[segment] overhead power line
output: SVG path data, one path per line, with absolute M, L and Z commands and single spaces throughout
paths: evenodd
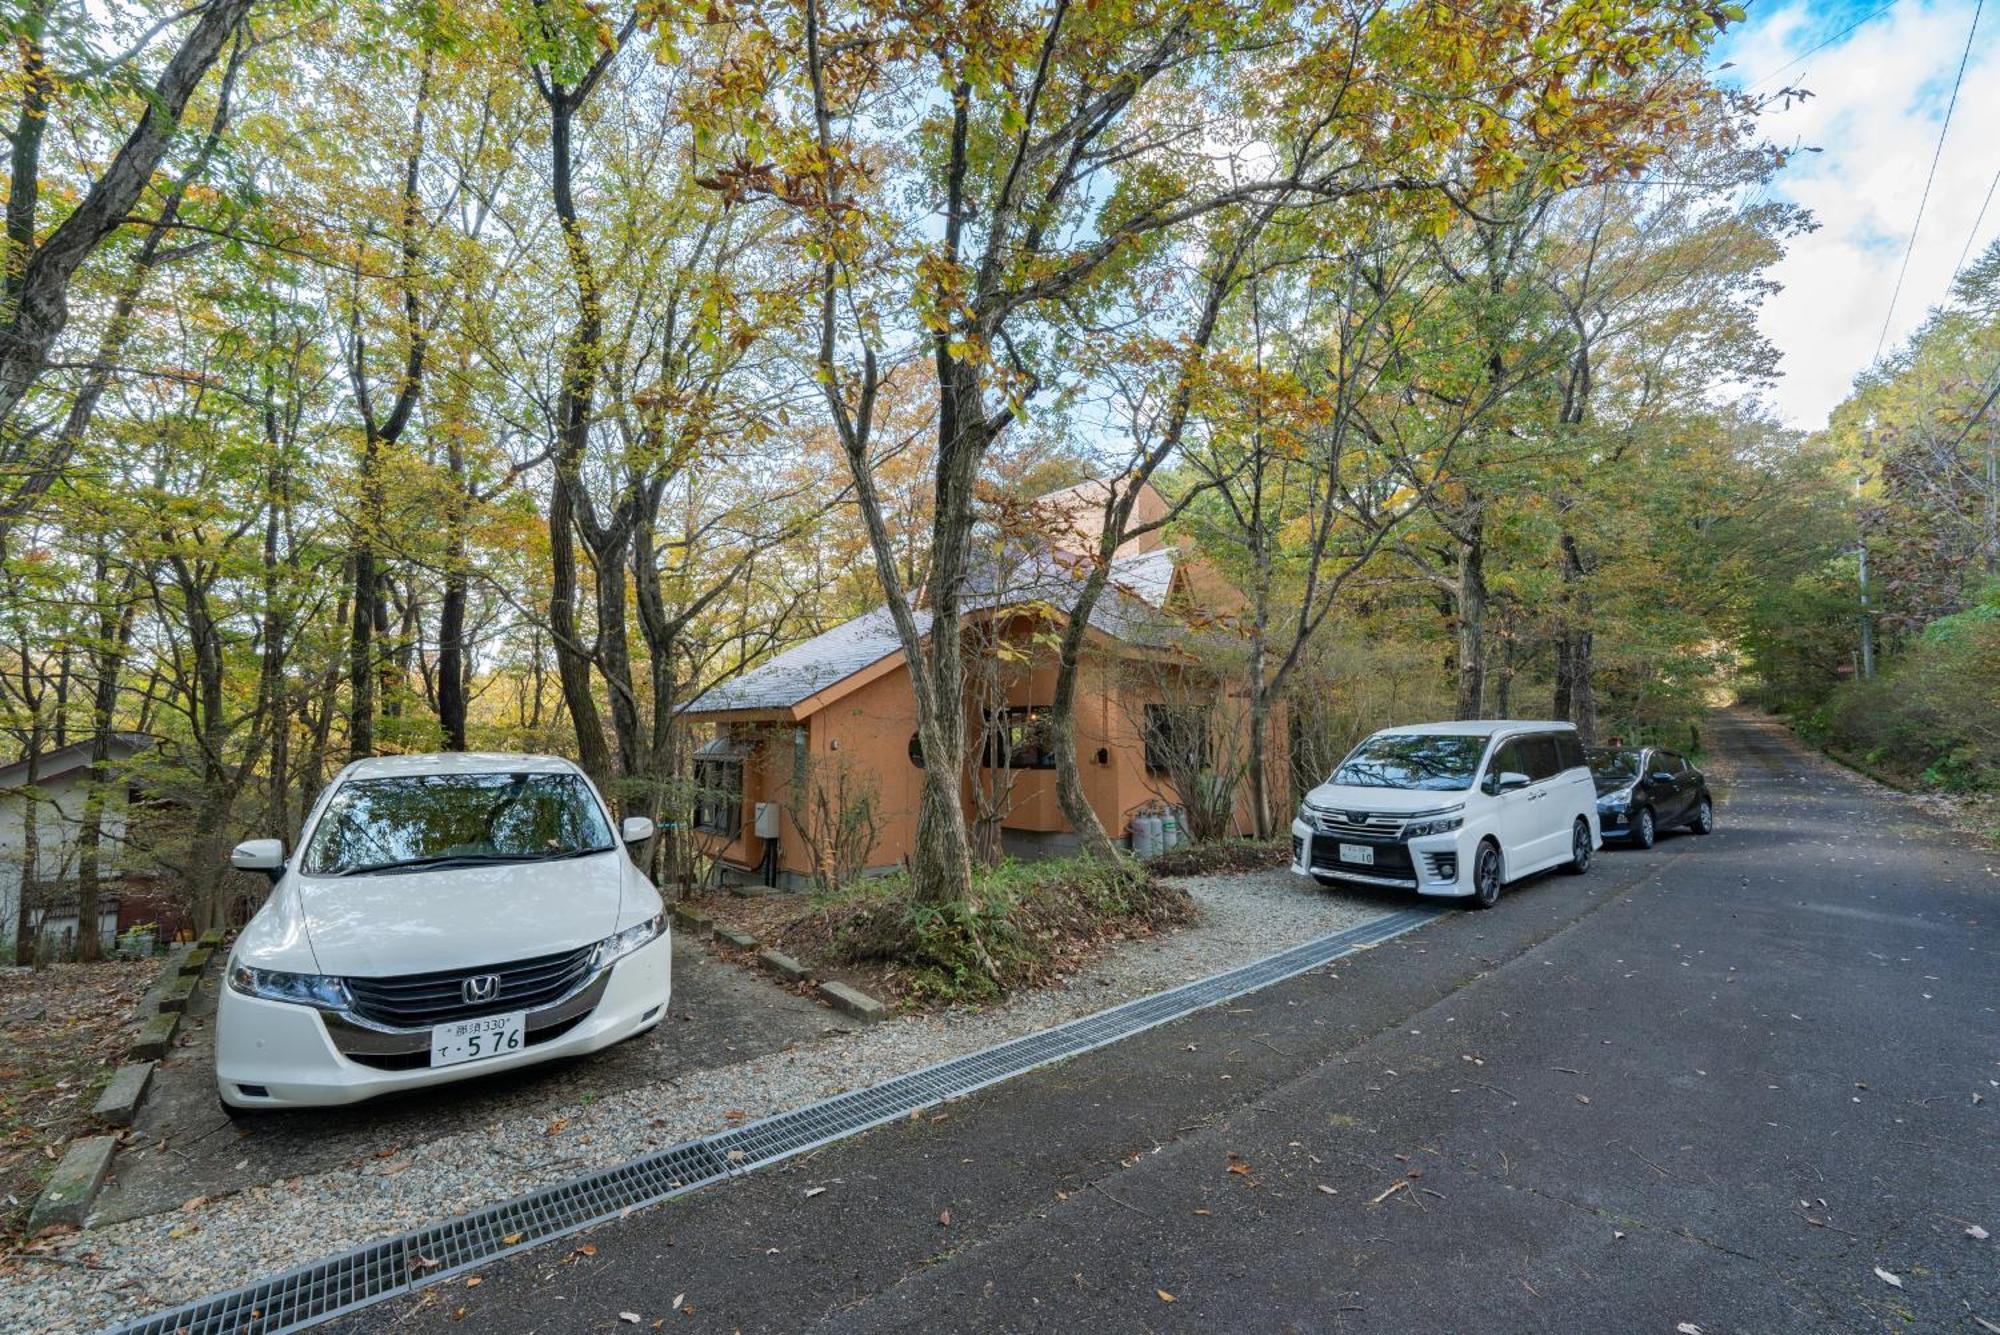
M 1800 64 L 1818 52 L 1837 43 L 1876 17 L 1894 7 L 1898 0 L 1890 0 L 1817 44 L 1786 64 L 1775 69 L 1753 83 L 1746 85 L 1744 91 L 1750 92 Z
M 1873 358 L 1879 362 L 1917 238 L 1965 72 L 1983 8 L 1983 0 L 1977 0 L 1965 46 L 1949 100 L 1906 249 Z
M 1956 280 L 1972 250 L 1987 211 L 1994 197 L 1996 187 L 2000 187 L 2000 169 L 1996 169 L 1995 174 L 1969 232 L 1960 256 L 1954 267 L 1951 282 L 1948 287 L 1955 285 Z

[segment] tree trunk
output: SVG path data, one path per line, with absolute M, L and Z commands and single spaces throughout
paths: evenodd
M 1563 589 L 1557 636 L 1558 666 L 1553 717 L 1574 722 L 1585 745 L 1596 743 L 1597 715 L 1593 681 L 1594 634 L 1589 625 L 1592 608 L 1580 546 L 1572 533 L 1563 532 L 1560 542 Z
M 40 849 L 37 788 L 43 736 L 41 719 L 36 717 L 27 736 L 25 780 L 19 792 L 22 805 L 22 841 L 18 898 L 14 931 L 16 964 L 39 964 L 35 929 L 30 910 L 38 904 L 40 885 Z
M 1476 512 L 1469 522 L 1467 539 L 1459 542 L 1456 594 L 1456 718 L 1475 719 L 1481 717 L 1484 704 L 1484 633 L 1488 594 L 1483 567 L 1484 517 Z
M 109 759 L 119 678 L 133 630 L 136 605 L 131 597 L 135 579 L 128 573 L 115 608 L 108 605 L 109 552 L 101 549 L 95 556 L 96 591 L 99 604 L 96 645 L 92 649 L 91 753 L 78 838 L 78 959 L 88 962 L 101 958 L 101 937 L 95 929 L 100 895 L 100 866 Z
M 126 223 L 170 143 L 183 110 L 253 0 L 210 0 L 144 100 L 138 123 L 80 203 L 26 259 L 9 291 L 13 299 L 0 326 L 0 423 L 11 419 L 19 402 L 46 367 L 49 352 L 68 321 L 67 286 L 74 273 L 105 239 Z M 16 177 L 14 191 L 25 189 L 27 184 Z

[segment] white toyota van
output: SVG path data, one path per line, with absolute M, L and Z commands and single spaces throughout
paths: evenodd
M 1294 872 L 1330 885 L 1340 883 L 1416 890 L 1421 894 L 1468 899 L 1474 908 L 1491 908 L 1505 884 L 1552 867 L 1584 873 L 1601 841 L 1594 783 L 1575 727 L 1568 723 L 1477 720 L 1385 729 L 1363 740 L 1325 782 L 1308 793 L 1292 826 Z

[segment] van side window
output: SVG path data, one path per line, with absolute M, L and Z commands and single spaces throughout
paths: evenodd
M 1559 767 L 1564 771 L 1586 766 L 1586 761 L 1581 741 L 1577 733 L 1565 731 L 1555 734 Z
M 1526 764 L 1524 770 L 1532 782 L 1540 782 L 1555 777 L 1562 767 L 1559 761 L 1555 737 L 1550 734 L 1538 734 L 1520 740 Z
M 1499 775 L 1509 772 L 1527 773 L 1525 758 L 1521 752 L 1521 743 L 1519 739 L 1511 739 L 1502 743 L 1495 751 L 1489 764 L 1482 789 L 1489 794 L 1496 791 Z

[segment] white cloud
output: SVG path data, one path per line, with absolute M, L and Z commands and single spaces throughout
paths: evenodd
M 1774 142 L 1822 148 L 1794 157 L 1773 187 L 1773 194 L 1809 208 L 1821 228 L 1795 241 L 1774 275 L 1785 287 L 1763 311 L 1762 328 L 1784 354 L 1783 379 L 1770 396 L 1776 409 L 1795 426 L 1817 428 L 1874 358 L 1973 13 L 1973 0 L 1899 0 L 1895 7 L 1789 69 L 1783 68 L 1875 6 L 1752 5 L 1750 19 L 1719 54 L 1736 65 L 1726 76 L 1766 95 L 1787 84 L 1811 90 L 1812 99 L 1767 112 L 1763 129 Z M 1943 296 L 2000 159 L 2000 11 L 1984 15 L 1883 352 L 1892 352 Z M 1983 220 L 1975 250 L 2000 234 L 2000 199 Z

